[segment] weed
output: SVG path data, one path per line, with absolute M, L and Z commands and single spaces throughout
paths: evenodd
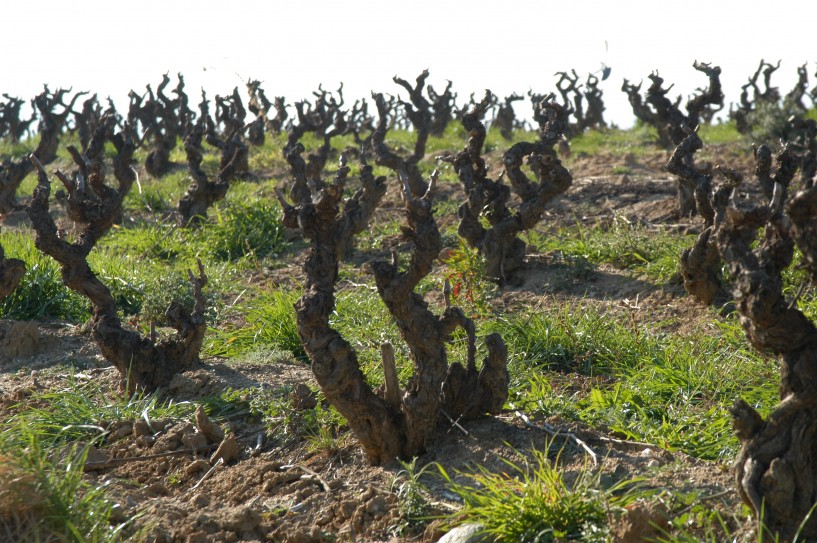
M 628 439 L 647 441 L 668 449 L 678 449 L 699 458 L 720 459 L 736 453 L 738 443 L 731 430 L 729 408 L 735 397 L 742 397 L 753 405 L 768 409 L 776 403 L 775 368 L 743 344 L 741 328 L 735 319 L 723 321 L 715 332 L 686 338 L 648 331 L 621 322 L 604 313 L 581 307 L 577 312 L 565 309 L 555 313 L 537 312 L 510 317 L 498 322 L 497 329 L 506 340 L 511 358 L 514 362 L 517 386 L 513 398 L 515 404 L 547 416 L 556 414 L 609 430 Z M 551 375 L 548 379 L 541 375 L 542 369 L 575 372 L 589 376 L 578 389 L 568 376 Z M 736 376 L 725 381 L 724 375 Z
M 726 144 L 735 144 L 743 142 L 745 138 L 737 131 L 734 120 L 725 122 L 719 122 L 715 124 L 705 124 L 701 125 L 698 131 L 700 138 L 709 145 Z
M 566 256 L 579 257 L 593 264 L 607 263 L 619 268 L 633 271 L 662 282 L 668 282 L 677 276 L 679 263 L 679 254 L 694 242 L 694 236 L 679 236 L 662 229 L 650 230 L 636 223 L 632 223 L 624 217 L 617 216 L 610 225 L 598 225 L 588 228 L 577 222 L 573 229 L 560 229 L 557 234 L 540 239 L 540 251 L 559 251 Z
M 293 305 L 300 296 L 299 291 L 274 290 L 259 296 L 237 309 L 245 315 L 246 324 L 221 331 L 209 340 L 205 350 L 211 355 L 231 357 L 263 347 L 271 347 L 289 353 L 301 362 L 309 360 L 300 341 Z
M 414 457 L 410 462 L 399 461 L 402 469 L 395 474 L 391 484 L 391 491 L 397 495 L 399 502 L 400 521 L 389 528 L 395 535 L 404 535 L 418 532 L 426 523 L 430 508 L 428 499 L 425 493 L 425 486 L 420 480 L 432 467 L 437 467 L 436 463 L 430 463 L 418 469 L 417 464 L 418 458 Z
M 13 257 L 25 261 L 26 271 L 18 288 L 0 302 L 0 317 L 21 320 L 29 320 L 47 318 L 54 318 L 77 322 L 90 317 L 90 308 L 87 300 L 66 288 L 62 281 L 59 266 L 56 262 L 36 249 L 31 238 L 19 233 L 3 234 L 0 238 L 8 257 Z
M 280 208 L 260 200 L 246 204 L 231 202 L 222 210 L 217 212 L 217 223 L 205 225 L 203 235 L 213 257 L 223 261 L 233 261 L 248 255 L 258 259 L 281 252 L 285 249 L 284 230 Z
M 106 496 L 103 490 L 84 481 L 84 466 L 89 446 L 71 446 L 57 455 L 42 446 L 38 436 L 23 424 L 14 428 L 25 447 L 8 449 L 8 444 L 0 439 L 0 449 L 5 455 L 0 473 L 0 536 L 19 542 L 59 541 L 82 543 L 86 542 L 109 543 L 141 539 L 141 535 L 132 531 L 131 526 L 136 518 L 118 524 L 112 521 L 115 506 Z
M 488 300 L 490 295 L 496 291 L 496 287 L 486 279 L 485 262 L 478 250 L 469 246 L 463 238 L 459 238 L 459 244 L 457 249 L 450 251 L 444 261 L 450 270 L 445 277 L 452 285 L 451 298 L 454 305 L 465 305 L 472 318 L 488 316 L 492 313 Z
M 568 484 L 562 474 L 543 452 L 533 450 L 531 463 L 516 464 L 506 460 L 507 472 L 493 473 L 479 466 L 477 472 L 465 475 L 473 481 L 473 485 L 456 483 L 441 466 L 440 472 L 452 490 L 463 499 L 464 507 L 457 515 L 461 522 L 479 522 L 496 543 L 541 543 L 569 540 L 600 542 L 608 540 L 608 522 L 613 514 L 638 497 L 639 493 L 634 490 L 633 481 L 621 483 L 612 488 L 604 489 L 600 487 L 598 478 L 587 469 L 582 470 L 572 484 Z
M 37 438 L 38 442 L 52 446 L 67 442 L 80 440 L 94 442 L 102 439 L 106 435 L 105 427 L 110 423 L 136 420 L 142 418 L 157 419 L 186 416 L 193 412 L 194 406 L 187 403 L 162 404 L 155 395 L 140 393 L 130 395 L 111 391 L 96 379 L 80 382 L 70 373 L 65 387 L 59 390 L 33 394 L 30 405 L 37 407 L 20 408 L 11 419 L 11 423 L 26 427 Z
M 137 209 L 142 208 L 152 213 L 159 213 L 168 211 L 172 209 L 173 205 L 170 201 L 165 193 L 158 189 L 153 187 L 149 187 L 141 191 L 137 191 L 134 195 L 130 197 L 132 204 Z
M 597 155 L 603 152 L 611 153 L 616 156 L 623 156 L 630 153 L 635 156 L 644 155 L 657 140 L 657 133 L 654 128 L 638 122 L 634 128 L 627 130 L 622 130 L 614 128 L 602 130 L 589 130 L 571 139 L 570 144 L 571 150 L 574 155 Z

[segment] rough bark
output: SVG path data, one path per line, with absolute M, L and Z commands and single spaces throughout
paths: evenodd
M 575 122 L 568 122 L 565 131 L 566 137 L 571 138 L 583 132 L 584 128 L 584 96 L 581 91 L 582 86 L 579 82 L 579 77 L 575 70 L 571 70 L 571 73 L 563 72 L 557 72 L 556 74 L 559 78 L 556 83 L 556 87 L 562 98 L 562 104 L 567 110 L 571 111 L 571 115 L 575 120 Z
M 431 211 L 434 177 L 426 194 L 419 198 L 412 196 L 407 179 L 403 180 L 408 225 L 405 231 L 415 246 L 406 271 L 399 272 L 397 262 L 376 261 L 371 266 L 379 294 L 394 317 L 411 353 L 414 371 L 398 406 L 375 393 L 362 375 L 354 348 L 328 324 L 334 306 L 338 264 L 343 248 L 348 246 L 353 230 L 345 227 L 345 215 L 356 208 L 351 202 L 366 195 L 366 186 L 354 196 L 341 213 L 341 199 L 349 169 L 342 163 L 336 178 L 311 198 L 293 206 L 287 204 L 280 193 L 286 224 L 300 227 L 310 242 L 310 252 L 305 265 L 307 280 L 305 294 L 295 305 L 300 336 L 312 363 L 312 371 L 325 396 L 347 420 L 372 464 L 384 464 L 396 458 L 410 458 L 423 452 L 436 426 L 439 411 L 443 405 L 455 410 L 461 404 L 468 408 L 467 415 L 484 414 L 483 406 L 495 408 L 507 399 L 507 375 L 504 345 L 498 336 L 492 336 L 488 343 L 489 357 L 476 381 L 483 388 L 463 390 L 471 382 L 464 379 L 446 381 L 449 370 L 445 348 L 446 341 L 455 328 L 462 325 L 469 334 L 469 352 L 468 369 L 453 370 L 453 374 L 471 374 L 475 369 L 473 324 L 457 308 L 449 308 L 439 317 L 430 312 L 426 303 L 413 289 L 430 270 L 441 248 L 441 238 Z M 459 403 L 454 400 L 482 394 L 492 399 Z M 467 414 L 452 411 L 453 417 Z M 448 391 L 444 399 L 442 389 Z
M 565 135 L 569 139 L 592 128 L 602 128 L 606 126 L 603 116 L 604 106 L 602 96 L 602 91 L 598 88 L 599 78 L 589 73 L 585 84 L 579 83 L 579 77 L 575 70 L 569 72 L 557 72 L 559 79 L 556 84 L 557 89 L 562 98 L 562 105 L 571 111 L 571 115 L 576 121 L 569 123 L 565 131 Z
M 48 164 L 56 160 L 60 134 L 64 128 L 68 117 L 77 99 L 85 93 L 77 93 L 67 104 L 63 100 L 65 94 L 69 93 L 71 89 L 59 89 L 52 93 L 46 85 L 43 91 L 33 99 L 33 103 L 40 117 L 37 129 L 41 139 L 33 152 L 43 164 Z M 26 156 L 17 160 L 4 160 L 0 167 L 0 215 L 9 213 L 17 208 L 16 199 L 16 192 L 25 177 L 30 173 L 34 171 L 34 167 Z M 62 107 L 62 111 L 58 113 L 55 108 Z
M 0 300 L 11 294 L 16 289 L 25 273 L 26 269 L 24 262 L 18 259 L 10 258 L 6 258 L 2 245 L 0 245 Z
M 222 133 L 229 136 L 235 134 L 243 135 L 245 124 L 246 112 L 237 87 L 235 87 L 231 95 L 222 97 L 216 94 L 215 101 L 216 105 L 215 122 L 223 127 Z
M 55 172 L 67 191 L 66 205 L 68 216 L 82 228 L 76 242 L 69 242 L 59 231 L 49 211 L 50 182 L 42 164 L 32 154 L 31 159 L 38 171 L 38 182 L 30 205 L 26 210 L 36 233 L 35 244 L 38 249 L 54 258 L 60 265 L 63 281 L 69 288 L 87 297 L 93 306 L 92 335 L 104 357 L 116 367 L 128 389 L 155 390 L 168 383 L 174 375 L 197 365 L 206 327 L 204 317 L 205 303 L 201 288 L 207 283 L 203 268 L 200 263 L 198 277 L 188 271 L 189 278 L 194 288 L 195 304 L 191 312 L 176 302 L 172 303 L 165 313 L 168 324 L 177 331 L 174 337 L 156 342 L 133 331 L 123 328 L 117 314 L 115 301 L 109 289 L 101 282 L 88 265 L 87 257 L 99 239 L 110 229 L 122 203 L 121 192 L 105 184 L 105 170 L 103 160 L 104 126 L 99 126 L 84 153 L 69 148 L 78 169 L 70 176 Z M 120 179 L 120 188 L 129 181 Z
M 743 134 L 750 133 L 756 123 L 752 115 L 759 109 L 776 106 L 782 100 L 779 88 L 771 86 L 771 77 L 780 65 L 780 60 L 775 66 L 761 59 L 757 69 L 742 88 L 739 103 L 735 109 L 730 112 L 730 118 L 735 121 L 737 130 Z M 763 74 L 763 82 L 759 85 L 758 80 Z M 752 95 L 750 100 L 750 90 Z
M 396 76 L 392 79 L 409 93 L 410 102 L 400 101 L 405 111 L 406 116 L 413 126 L 416 139 L 412 154 L 407 157 L 400 156 L 385 143 L 385 138 L 388 130 L 389 108 L 384 96 L 380 93 L 373 94 L 379 116 L 379 120 L 370 142 L 371 150 L 377 165 L 385 166 L 393 171 L 402 179 L 407 179 L 414 196 L 421 196 L 426 193 L 427 187 L 418 163 L 424 158 L 426 145 L 430 131 L 432 119 L 431 105 L 423 95 L 423 89 L 429 74 L 428 70 L 424 70 L 417 78 L 414 86 L 410 85 L 407 81 Z
M 236 132 L 225 141 L 217 140 L 222 152 L 220 166 L 213 180 L 208 179 L 207 174 L 200 168 L 203 157 L 202 141 L 207 131 L 206 125 L 212 124 L 209 116 L 200 120 L 185 138 L 184 145 L 187 158 L 189 172 L 192 180 L 190 187 L 180 200 L 178 207 L 178 221 L 181 226 L 198 226 L 206 217 L 208 209 L 216 202 L 225 197 L 231 181 L 239 175 L 239 168 L 246 165 L 248 150 Z
M 521 100 L 525 97 L 514 93 L 506 97 L 504 101 L 498 105 L 496 115 L 492 123 L 492 127 L 498 128 L 502 137 L 506 140 L 510 141 L 513 136 L 513 130 L 518 127 L 512 103 Z
M 375 130 L 374 118 L 368 113 L 368 102 L 364 99 L 360 99 L 355 102 L 349 115 L 348 126 L 348 132 L 352 134 L 355 142 L 361 149 L 365 149 L 369 147 L 370 140 Z
M 211 146 L 221 151 L 221 157 L 219 167 L 219 171 L 223 170 L 229 166 L 231 178 L 240 179 L 248 179 L 252 177 L 249 168 L 249 152 L 242 140 L 243 125 L 241 130 L 227 133 L 222 136 L 217 132 L 215 123 L 210 115 L 206 114 L 201 116 L 200 121 L 204 128 L 204 139 Z
M 313 94 L 316 98 L 314 103 L 303 101 L 295 103 L 297 122 L 291 123 L 288 129 L 287 142 L 283 150 L 283 154 L 286 159 L 291 151 L 298 146 L 304 147 L 300 140 L 308 132 L 313 132 L 322 142 L 321 146 L 313 153 L 308 153 L 305 165 L 305 175 L 311 180 L 317 182 L 321 177 L 332 150 L 331 143 L 332 138 L 345 133 L 348 129 L 346 114 L 342 109 L 344 103 L 341 85 L 337 92 L 338 97 L 320 87 Z
M 429 127 L 429 134 L 438 137 L 442 136 L 447 126 L 454 118 L 453 114 L 456 107 L 456 100 L 457 94 L 451 92 L 452 82 L 448 81 L 446 86 L 442 93 L 437 93 L 430 84 L 426 90 L 431 101 L 432 117 L 431 123 Z
M 540 124 L 538 142 L 518 142 L 503 155 L 505 173 L 521 202 L 514 212 L 509 206 L 512 190 L 499 179 L 495 181 L 487 177 L 487 167 L 481 156 L 486 134 L 482 118 L 493 100 L 489 90 L 481 101 L 463 116 L 461 121 L 470 138 L 465 149 L 450 160 L 453 164 L 467 197 L 467 201 L 461 205 L 458 211 L 460 219 L 458 233 L 484 256 L 487 276 L 501 284 L 508 280 L 523 264 L 526 246 L 517 234 L 536 225 L 541 218 L 546 204 L 570 186 L 572 178 L 553 151 L 553 147 L 563 135 L 567 120 L 567 110 L 547 97 L 540 102 L 535 117 Z M 525 160 L 538 181 L 533 183 L 521 168 Z M 483 216 L 488 222 L 487 228 L 483 222 Z
M 116 155 L 113 160 L 113 169 L 114 175 L 118 182 L 117 190 L 120 200 L 124 200 L 129 193 L 134 183 L 137 179 L 137 175 L 133 165 L 135 163 L 134 156 L 137 147 L 131 127 L 125 122 L 122 131 L 116 132 L 116 117 L 107 112 L 98 124 L 105 129 L 105 139 L 114 145 Z M 121 224 L 123 220 L 123 207 L 120 205 L 113 218 L 114 224 Z
M 173 165 L 170 161 L 170 153 L 176 146 L 180 135 L 184 134 L 187 126 L 193 120 L 193 114 L 188 105 L 188 100 L 184 92 L 184 82 L 180 73 L 178 85 L 172 92 L 177 95 L 174 100 L 164 93 L 170 82 L 169 74 L 164 74 L 155 95 L 150 85 L 146 85 L 146 92 L 143 97 L 131 91 L 128 122 L 136 131 L 139 125 L 144 138 L 151 142 L 151 147 L 146 155 L 145 164 L 145 171 L 152 176 L 158 178 L 169 172 Z
M 730 193 L 741 183 L 742 177 L 738 172 L 719 167 L 715 170 L 725 177 L 727 181 L 714 188 L 712 184 L 713 173 L 709 168 L 703 169 L 694 166 L 692 155 L 704 146 L 696 132 L 690 132 L 675 150 L 667 165 L 667 170 L 679 178 L 679 195 L 683 194 L 695 199 L 697 210 L 704 220 L 703 229 L 692 247 L 684 250 L 680 257 L 680 272 L 683 279 L 685 290 L 704 305 L 711 305 L 722 292 L 722 285 L 720 269 L 722 263 L 716 244 L 716 230 L 721 224 Z
M 814 184 L 817 173 L 817 121 L 799 116 L 794 116 L 789 120 L 794 144 L 801 149 L 797 154 L 799 160 L 800 180 L 803 187 L 808 188 Z
M 650 74 L 649 78 L 652 82 L 647 92 L 647 103 L 652 107 L 654 115 L 653 124 L 658 131 L 660 144 L 666 147 L 673 147 L 679 145 L 690 131 L 696 128 L 701 121 L 704 112 L 723 105 L 723 97 L 719 77 L 721 71 L 719 67 L 712 67 L 708 64 L 695 62 L 692 67 L 705 74 L 709 79 L 709 85 L 707 89 L 698 89 L 698 94 L 688 100 L 686 107 L 687 114 L 682 113 L 679 107 L 681 98 L 674 103 L 665 97 L 671 88 L 663 89 L 663 79 L 656 73 Z M 679 186 L 678 211 L 679 217 L 691 217 L 698 213 L 696 201 L 689 193 L 684 191 L 684 185 Z M 685 160 L 692 160 L 692 154 L 683 155 Z M 690 161 L 686 166 L 694 167 Z
M 737 400 L 732 409 L 735 429 L 742 446 L 735 465 L 736 481 L 741 497 L 753 510 L 758 521 L 758 529 L 783 541 L 792 541 L 799 530 L 799 541 L 809 541 L 817 539 L 817 518 L 810 511 L 817 500 L 817 408 L 817 328 L 797 307 L 797 300 L 787 299 L 783 292 L 782 271 L 792 263 L 795 244 L 801 251 L 812 281 L 817 277 L 815 265 L 817 254 L 815 212 L 817 208 L 817 192 L 812 188 L 797 192 L 786 203 L 784 186 L 778 184 L 773 190 L 770 205 L 742 205 L 732 202 L 717 236 L 718 246 L 735 279 L 735 301 L 748 339 L 757 349 L 777 354 L 781 363 L 780 403 L 766 421 L 744 400 Z M 760 244 L 753 249 L 757 231 L 763 228 Z
M 31 126 L 36 119 L 36 112 L 32 112 L 30 119 L 23 119 L 21 116 L 21 108 L 26 101 L 4 93 L 2 96 L 6 101 L 0 104 L 0 138 L 8 138 L 11 143 L 18 143 L 29 130 Z
M 186 132 L 188 126 L 193 124 L 197 114 L 190 108 L 189 102 L 189 98 L 184 89 L 185 85 L 183 74 L 177 73 L 177 85 L 172 92 L 176 97 L 173 101 L 173 108 L 175 112 L 177 120 L 177 133 L 182 134 Z
M 807 113 L 808 108 L 803 102 L 803 98 L 808 94 L 808 81 L 807 64 L 797 67 L 798 78 L 797 82 L 790 92 L 785 95 L 783 99 L 783 109 L 795 115 L 803 115 Z
M 583 125 L 583 129 L 594 128 L 599 129 L 607 126 L 603 113 L 605 108 L 603 101 L 603 92 L 598 88 L 599 80 L 594 74 L 589 74 L 585 83 L 586 90 L 585 95 L 587 106 Z
M 706 63 L 699 63 L 696 61 L 693 65 L 694 69 L 698 70 L 707 76 L 709 83 L 708 88 L 697 88 L 696 95 L 689 99 L 686 105 L 687 115 L 686 123 L 690 128 L 694 128 L 701 122 L 708 122 L 719 111 L 724 107 L 724 97 L 720 80 L 721 69 L 717 66 L 713 67 Z
M 257 118 L 249 124 L 247 128 L 247 139 L 250 144 L 257 146 L 263 145 L 265 138 L 265 131 L 268 130 L 269 123 L 268 114 L 272 106 L 260 86 L 260 81 L 256 80 L 249 80 L 246 85 L 250 99 L 247 106 L 250 112 Z
M 709 118 L 722 107 L 724 98 L 721 87 L 720 78 L 721 69 L 697 61 L 692 64 L 694 69 L 706 75 L 709 81 L 709 87 L 697 89 L 696 94 L 687 101 L 685 114 L 680 110 L 681 96 L 673 102 L 666 96 L 673 87 L 663 88 L 664 80 L 655 72 L 648 76 L 651 82 L 643 102 L 638 92 L 641 85 L 633 86 L 625 79 L 622 89 L 627 94 L 634 112 L 638 119 L 657 128 L 659 145 L 666 148 L 672 148 L 680 144 L 686 136 L 688 131 L 698 126 L 703 119 Z M 695 209 L 680 209 L 681 216 L 694 215 Z
M 633 85 L 625 78 L 622 85 L 622 90 L 628 96 L 628 100 L 637 119 L 643 123 L 652 126 L 655 124 L 655 114 L 644 101 L 640 93 L 642 82 L 637 85 Z

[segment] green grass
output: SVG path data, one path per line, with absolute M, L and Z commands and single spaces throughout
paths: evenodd
M 90 304 L 81 296 L 71 291 L 63 285 L 59 265 L 51 258 L 35 248 L 34 241 L 30 235 L 17 232 L 0 234 L 0 243 L 4 248 L 7 257 L 20 259 L 25 262 L 26 272 L 16 290 L 0 301 L 0 317 L 18 320 L 28 320 L 52 318 L 77 322 L 90 317 Z
M 279 205 L 257 200 L 247 203 L 229 202 L 223 210 L 216 209 L 215 221 L 204 226 L 201 233 L 214 259 L 222 261 L 234 261 L 246 256 L 259 260 L 268 256 L 275 256 L 286 249 L 287 244 L 284 240 L 284 227 L 282 223 L 282 212 Z
M 97 442 L 105 437 L 107 426 L 112 423 L 147 418 L 151 420 L 183 417 L 191 415 L 195 407 L 187 403 L 162 403 L 155 395 L 139 393 L 132 395 L 109 390 L 107 386 L 94 379 L 81 382 L 76 379 L 71 371 L 63 388 L 34 394 L 29 406 L 21 406 L 10 420 L 12 426 L 18 425 L 28 428 L 40 444 L 50 447 L 74 441 Z M 9 442 L 14 439 L 8 435 Z
M 463 499 L 464 506 L 457 514 L 460 523 L 475 522 L 482 524 L 486 533 L 497 543 L 541 543 L 565 541 L 603 542 L 609 539 L 609 521 L 627 505 L 644 493 L 637 492 L 631 480 L 605 489 L 588 467 L 569 484 L 562 470 L 547 457 L 547 446 L 544 451 L 531 451 L 532 460 L 516 463 L 505 460 L 507 470 L 496 473 L 479 466 L 474 473 L 461 474 L 470 479 L 470 484 L 457 482 L 440 466 L 440 471 L 449 488 Z
M 510 402 L 514 407 L 543 416 L 557 415 L 606 429 L 626 439 L 643 441 L 705 459 L 726 459 L 737 451 L 737 441 L 732 432 L 728 407 L 740 396 L 765 413 L 777 403 L 777 367 L 745 345 L 742 331 L 735 320 L 727 321 L 714 333 L 682 337 L 633 326 L 587 307 L 576 309 L 553 313 L 539 311 L 506 318 L 497 327 L 508 345 L 515 385 Z M 572 382 L 575 374 L 587 376 L 577 388 Z
M 614 128 L 602 130 L 590 130 L 571 139 L 570 144 L 572 155 L 597 155 L 603 152 L 619 156 L 630 154 L 637 157 L 654 150 L 657 139 L 657 131 L 652 127 L 637 123 L 634 128 L 625 130 Z
M 297 360 L 304 362 L 308 360 L 297 331 L 297 325 L 293 305 L 301 295 L 296 291 L 273 290 L 249 300 L 233 309 L 243 316 L 246 322 L 236 327 L 227 327 L 206 339 L 205 352 L 212 356 L 235 357 L 265 347 L 290 354 Z
M 596 224 L 590 227 L 584 226 L 577 221 L 575 227 L 561 228 L 556 232 L 545 236 L 530 238 L 541 252 L 556 251 L 567 257 L 581 259 L 594 265 L 610 264 L 620 269 L 629 270 L 638 275 L 642 274 L 651 279 L 660 283 L 666 283 L 675 278 L 678 271 L 680 252 L 694 243 L 695 237 L 691 235 L 683 236 L 673 233 L 661 227 L 650 229 L 636 223 L 632 223 L 623 217 L 616 217 L 611 225 Z
M 131 526 L 135 518 L 122 522 L 113 520 L 115 506 L 101 487 L 94 486 L 85 480 L 83 467 L 87 456 L 88 448 L 77 444 L 62 451 L 63 460 L 59 460 L 37 441 L 37 436 L 24 427 L 18 427 L 25 444 L 24 448 L 8 449 L 0 442 L 0 451 L 8 456 L 0 473 L 0 487 L 2 487 L 3 509 L 10 509 L 15 512 L 11 516 L 0 515 L 0 533 L 14 541 L 24 543 L 46 541 L 61 541 L 73 543 L 110 543 L 141 540 L 142 534 Z
M 745 141 L 745 137 L 737 131 L 734 121 L 727 121 L 714 124 L 705 124 L 700 126 L 698 133 L 702 140 L 705 144 L 740 144 Z

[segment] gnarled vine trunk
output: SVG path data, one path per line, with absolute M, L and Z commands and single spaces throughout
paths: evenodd
M 38 127 L 40 139 L 34 153 L 46 165 L 56 160 L 60 135 L 77 99 L 85 93 L 78 93 L 67 103 L 63 102 L 63 97 L 71 90 L 59 89 L 52 93 L 46 86 L 41 94 L 34 98 L 33 103 L 40 116 Z M 16 193 L 20 185 L 26 176 L 34 171 L 34 167 L 27 157 L 22 157 L 17 160 L 7 160 L 0 164 L 0 215 L 12 212 L 17 206 Z M 62 106 L 62 111 L 57 113 L 56 106 Z
M 199 120 L 185 138 L 184 145 L 190 174 L 192 182 L 185 194 L 181 198 L 178 205 L 178 221 L 181 226 L 197 226 L 206 218 L 208 209 L 216 202 L 221 200 L 226 196 L 230 183 L 239 174 L 239 169 L 245 165 L 247 161 L 248 150 L 236 132 L 225 141 L 218 140 L 222 152 L 220 168 L 211 181 L 201 167 L 203 156 L 202 140 L 205 136 L 207 123 L 212 123 L 207 116 Z
M 765 421 L 746 401 L 738 400 L 732 408 L 735 429 L 742 446 L 735 465 L 737 486 L 742 498 L 753 510 L 764 535 L 779 536 L 781 541 L 792 541 L 799 531 L 799 541 L 817 540 L 817 517 L 813 510 L 817 497 L 817 350 L 817 327 L 784 295 L 782 271 L 792 263 L 794 247 L 798 247 L 804 255 L 804 264 L 813 282 L 817 277 L 817 192 L 813 187 L 799 192 L 785 202 L 783 187 L 778 184 L 773 191 L 772 203 L 768 206 L 741 206 L 735 203 L 728 208 L 723 226 L 718 231 L 717 240 L 720 251 L 735 278 L 735 298 L 741 321 L 750 342 L 758 349 L 778 354 L 781 364 L 780 403 Z M 762 228 L 764 233 L 759 247 L 752 249 L 756 232 Z
M 25 273 L 26 269 L 24 262 L 18 259 L 10 258 L 6 258 L 2 245 L 0 245 L 0 300 L 11 294 L 16 289 Z
M 398 77 L 393 78 L 394 82 L 404 88 L 409 94 L 410 102 L 401 102 L 405 110 L 405 114 L 413 127 L 416 138 L 412 154 L 407 157 L 400 156 L 385 143 L 385 139 L 388 129 L 388 104 L 381 93 L 373 94 L 379 116 L 379 120 L 370 140 L 371 149 L 377 165 L 385 166 L 407 181 L 414 196 L 422 196 L 426 191 L 427 187 L 418 163 L 424 158 L 427 141 L 431 130 L 432 118 L 431 105 L 422 93 L 426 80 L 429 75 L 428 70 L 424 70 L 417 78 L 414 86 L 410 85 L 407 81 Z
M 712 183 L 714 172 L 694 166 L 693 154 L 704 146 L 697 133 L 691 132 L 676 148 L 667 165 L 667 170 L 679 177 L 679 189 L 694 196 L 698 211 L 704 220 L 703 229 L 692 247 L 683 250 L 680 256 L 680 270 L 685 290 L 703 304 L 710 305 L 722 291 L 722 285 L 720 268 L 722 262 L 716 243 L 716 230 L 721 225 L 730 194 L 742 182 L 742 175 L 730 169 L 718 167 L 715 171 L 727 179 L 714 189 Z
M 552 148 L 560 139 L 566 126 L 567 110 L 558 104 L 552 103 L 549 96 L 538 104 L 537 119 L 540 123 L 539 140 L 535 142 L 521 142 L 512 146 L 503 156 L 505 172 L 522 203 L 512 212 L 509 205 L 512 190 L 500 180 L 495 181 L 488 178 L 485 161 L 480 157 L 487 132 L 481 119 L 492 101 L 489 90 L 483 100 L 463 116 L 461 122 L 470 136 L 465 149 L 450 159 L 466 193 L 467 201 L 459 207 L 460 222 L 458 233 L 484 256 L 486 264 L 486 275 L 501 284 L 523 265 L 526 245 L 517 235 L 536 225 L 543 216 L 545 205 L 568 188 L 572 182 L 571 174 L 562 165 Z M 536 182 L 531 181 L 522 168 L 525 161 L 536 177 Z M 483 224 L 482 216 L 487 219 L 488 227 Z
M 38 171 L 39 177 L 30 206 L 26 210 L 36 234 L 35 244 L 38 249 L 54 258 L 60 265 L 63 281 L 70 288 L 88 298 L 93 306 L 92 335 L 105 358 L 116 367 L 128 388 L 154 390 L 168 383 L 175 374 L 191 368 L 199 363 L 199 354 L 206 329 L 204 314 L 206 308 L 202 290 L 207 281 L 200 263 L 198 277 L 188 272 L 189 279 L 193 285 L 195 302 L 192 312 L 176 302 L 172 303 L 165 313 L 168 324 L 177 330 L 176 336 L 159 342 L 122 327 L 111 292 L 92 271 L 86 259 L 97 242 L 112 226 L 116 216 L 121 212 L 122 196 L 132 178 L 119 178 L 119 190 L 106 186 L 103 153 L 106 128 L 105 123 L 100 123 L 84 153 L 69 147 L 78 170 L 70 177 L 57 170 L 56 174 L 67 191 L 66 205 L 68 216 L 82 227 L 76 242 L 70 242 L 58 233 L 57 227 L 49 211 L 50 181 L 41 163 L 32 154 L 31 159 Z
M 377 395 L 362 375 L 354 348 L 328 323 L 334 304 L 339 259 L 355 230 L 347 227 L 347 213 L 371 197 L 376 186 L 367 185 L 347 202 L 341 214 L 340 207 L 344 187 L 349 170 L 343 161 L 333 182 L 296 206 L 289 205 L 279 191 L 287 226 L 299 226 L 310 241 L 310 252 L 305 265 L 307 280 L 304 296 L 295 304 L 299 334 L 312 363 L 313 374 L 328 400 L 347 420 L 372 464 L 384 464 L 396 458 L 410 458 L 423 452 L 436 426 L 439 410 L 445 406 L 453 416 L 472 416 L 498 410 L 506 400 L 508 383 L 505 346 L 497 334 L 487 340 L 489 355 L 480 372 L 476 370 L 474 325 L 458 308 L 448 308 L 442 316 L 434 315 L 414 288 L 430 270 L 441 248 L 441 238 L 431 211 L 434 177 L 423 197 L 413 197 L 407 180 L 403 179 L 408 226 L 405 230 L 415 244 L 407 271 L 399 271 L 397 262 L 378 261 L 371 265 L 378 291 L 393 316 L 410 351 L 415 371 L 401 397 L 393 388 L 388 396 Z M 445 344 L 451 333 L 461 325 L 469 336 L 467 368 L 448 365 Z

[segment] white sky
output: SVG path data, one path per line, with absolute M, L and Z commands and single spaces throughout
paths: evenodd
M 279 1 L 67 0 L 16 1 L 3 7 L 0 29 L 0 91 L 29 99 L 45 84 L 92 91 L 113 98 L 124 110 L 129 89 L 142 90 L 148 82 L 155 88 L 165 71 L 184 73 L 192 105 L 198 103 L 199 88 L 203 86 L 210 96 L 229 92 L 249 78 L 261 79 L 267 96 L 284 95 L 290 102 L 308 96 L 320 83 L 332 90 L 343 80 L 348 104 L 374 90 L 395 94 L 401 90 L 390 79 L 395 74 L 411 81 L 426 67 L 432 73 L 428 81 L 440 91 L 450 78 L 461 99 L 487 88 L 502 97 L 513 92 L 554 90 L 554 72 L 575 68 L 582 77 L 606 64 L 613 68 L 610 78 L 602 84 L 608 119 L 627 127 L 633 122 L 632 112 L 620 87 L 624 77 L 637 83 L 656 68 L 667 83 L 676 83 L 671 95 L 690 93 L 707 79 L 690 67 L 695 59 L 721 65 L 726 102 L 737 101 L 741 87 L 762 59 L 783 62 L 772 81 L 785 94 L 796 80 L 796 67 L 807 62 L 811 86 L 817 85 L 817 4 L 814 0 L 765 2 L 702 0 L 616 0 L 451 2 L 444 0 Z

